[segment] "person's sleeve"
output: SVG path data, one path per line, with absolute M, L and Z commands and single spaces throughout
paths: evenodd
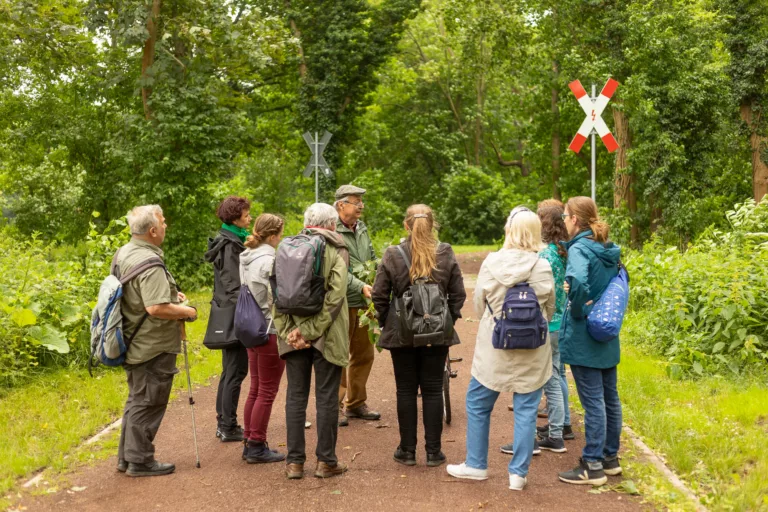
M 227 243 L 222 252 L 222 266 L 220 275 L 220 279 L 225 289 L 226 297 L 233 297 L 232 301 L 236 302 L 239 295 L 240 284 L 240 274 L 239 270 L 240 266 L 239 254 L 234 251 L 231 243 Z
M 334 256 L 332 261 L 326 261 L 330 266 L 330 271 L 327 277 L 328 288 L 325 296 L 324 305 L 321 311 L 316 315 L 298 320 L 300 331 L 304 339 L 309 341 L 318 339 L 329 329 L 335 318 L 332 314 L 333 311 L 338 311 L 345 306 L 347 286 L 346 286 L 348 270 L 343 258 L 338 253 Z M 326 256 L 329 260 L 332 256 Z M 326 255 L 330 254 L 326 251 Z
M 588 300 L 590 288 L 588 283 L 589 267 L 589 258 L 584 254 L 582 249 L 578 247 L 572 247 L 569 252 L 568 262 L 566 272 L 566 280 L 570 287 L 568 298 L 571 303 L 571 313 L 574 318 L 579 319 L 583 319 L 585 315 L 584 310 L 585 304 Z
M 556 294 L 555 285 L 552 268 L 552 264 L 550 263 L 548 258 L 542 258 L 549 263 L 543 272 L 545 281 L 549 283 L 549 291 L 545 305 L 545 312 L 548 322 L 552 319 L 555 312 L 556 300 Z
M 372 292 L 372 298 L 380 327 L 384 327 L 391 303 L 392 281 L 388 271 L 390 259 L 390 251 L 385 251 L 383 255 L 382 260 L 377 269 L 376 275 Z
M 145 271 L 135 278 L 142 301 L 145 308 L 156 305 L 172 303 L 171 288 L 166 272 L 162 267 L 156 266 Z
M 268 279 L 271 272 L 271 266 L 264 265 L 258 269 L 259 275 L 259 279 L 252 279 L 248 285 L 253 294 L 254 298 L 261 309 L 268 323 L 271 318 L 272 297 Z
M 460 267 L 453 251 L 449 246 L 450 262 L 450 272 L 448 288 L 448 304 L 454 324 L 458 319 L 462 317 L 461 310 L 466 300 L 466 292 Z
M 277 312 L 273 305 L 272 312 L 271 310 L 274 326 L 277 332 L 278 337 L 282 340 L 286 340 L 291 332 L 295 327 L 290 315 L 287 315 Z
M 490 273 L 486 265 L 487 259 L 482 264 L 478 274 L 473 299 L 473 303 L 476 315 L 480 318 L 484 315 L 484 311 L 487 309 L 486 302 L 489 291 L 490 277 Z
M 351 269 L 348 269 L 347 273 L 346 284 L 347 284 L 346 289 L 357 294 L 361 294 L 365 283 L 359 279 L 352 273 Z

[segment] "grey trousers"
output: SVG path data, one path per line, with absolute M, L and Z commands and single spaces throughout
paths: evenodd
M 154 447 L 153 442 L 167 408 L 172 387 L 174 375 L 180 371 L 176 367 L 176 354 L 165 353 L 143 363 L 132 365 L 125 364 L 129 393 L 124 410 L 118 454 L 119 461 L 142 464 L 154 462 Z
M 312 371 L 314 367 L 315 381 L 317 440 L 316 454 L 318 461 L 334 466 L 337 464 L 336 450 L 339 405 L 338 394 L 342 371 L 342 367 L 329 363 L 315 347 L 291 352 L 285 355 L 288 385 L 286 399 L 287 446 L 287 463 L 306 463 L 305 431 L 306 411 L 309 399 Z

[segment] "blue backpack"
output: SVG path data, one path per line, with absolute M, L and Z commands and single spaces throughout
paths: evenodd
M 497 349 L 537 349 L 546 343 L 548 331 L 548 323 L 541 310 L 537 296 L 532 287 L 526 282 L 521 282 L 508 289 L 506 293 L 500 318 L 493 318 L 496 322 L 492 338 L 493 347 Z M 490 304 L 486 303 L 490 314 L 494 314 Z M 534 262 L 534 268 L 538 261 Z
M 629 295 L 629 275 L 623 264 L 619 263 L 619 270 L 617 275 L 612 278 L 604 292 L 594 305 L 587 318 L 587 331 L 596 341 L 605 343 L 614 339 L 619 335 L 628 303 Z

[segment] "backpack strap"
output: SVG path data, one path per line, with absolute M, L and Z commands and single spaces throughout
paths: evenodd
M 122 248 L 121 246 L 115 253 L 111 262 L 110 269 L 110 274 L 118 278 L 119 280 L 119 269 L 117 264 L 118 260 L 118 256 Z
M 124 286 L 132 280 L 147 270 L 154 267 L 161 267 L 168 273 L 164 263 L 159 257 L 151 257 L 132 268 L 124 277 L 120 277 L 120 283 Z
M 408 269 L 410 271 L 411 267 L 411 263 L 410 259 L 405 251 L 402 246 L 401 244 L 397 245 L 397 248 L 403 258 L 404 259 Z

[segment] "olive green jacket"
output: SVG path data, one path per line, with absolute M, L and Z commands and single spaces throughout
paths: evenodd
M 347 367 L 349 359 L 349 344 L 348 331 L 349 314 L 346 295 L 348 258 L 344 240 L 337 232 L 312 228 L 307 231 L 311 234 L 323 236 L 326 240 L 322 269 L 326 290 L 323 309 L 315 316 L 303 317 L 279 313 L 273 304 L 272 312 L 273 320 L 278 332 L 278 350 L 281 357 L 296 350 L 285 341 L 290 333 L 298 327 L 304 339 L 311 342 L 312 348 L 307 350 L 319 350 L 325 359 L 334 365 Z
M 362 221 L 357 221 L 357 226 L 355 231 L 351 230 L 343 224 L 341 220 L 337 220 L 337 232 L 343 236 L 346 245 L 349 252 L 349 264 L 347 282 L 347 299 L 349 308 L 367 308 L 367 304 L 362 294 L 362 288 L 366 284 L 354 275 L 353 270 L 356 266 L 362 265 L 369 261 L 377 259 L 376 258 L 371 239 L 366 226 Z

